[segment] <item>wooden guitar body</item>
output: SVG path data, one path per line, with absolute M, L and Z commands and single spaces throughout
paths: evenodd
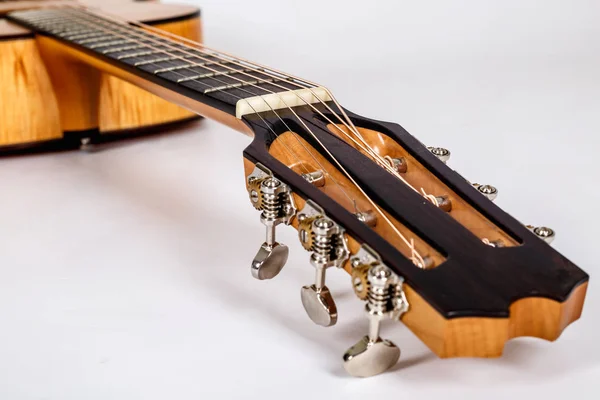
M 67 56 L 46 50 L 39 42 L 34 33 L 2 18 L 3 11 L 0 7 L 0 112 L 0 155 L 13 154 L 36 151 L 61 150 L 78 148 L 83 137 L 95 142 L 109 141 L 156 132 L 170 125 L 187 122 L 200 116 L 122 80 L 84 64 Z M 142 22 L 192 40 L 201 42 L 201 22 L 199 9 L 190 6 L 168 5 L 155 2 L 134 2 L 119 0 L 100 1 L 92 0 L 85 3 L 108 12 L 114 12 L 129 19 Z

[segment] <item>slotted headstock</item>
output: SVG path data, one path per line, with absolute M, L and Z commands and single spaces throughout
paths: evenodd
M 255 140 L 244 152 L 248 189 L 256 207 L 265 213 L 264 204 L 255 202 L 261 195 L 260 183 L 271 180 L 282 184 L 277 199 L 287 199 L 285 217 L 267 229 L 271 232 L 252 266 L 255 271 L 265 270 L 265 277 L 272 278 L 283 266 L 287 253 L 281 258 L 281 246 L 274 241 L 274 225 L 281 222 L 294 226 L 304 247 L 312 253 L 310 262 L 318 269 L 315 284 L 303 287 L 302 300 L 311 320 L 326 327 L 335 323 L 337 314 L 333 297 L 325 285 L 325 270 L 331 266 L 343 267 L 352 277 L 350 282 L 358 297 L 367 301 L 367 313 L 371 319 L 371 332 L 345 354 L 346 368 L 352 375 L 365 376 L 381 372 L 397 361 L 396 347 L 378 336 L 379 322 L 384 315 L 401 320 L 440 357 L 474 356 L 492 357 L 501 355 L 506 341 L 517 336 L 532 336 L 554 341 L 568 325 L 580 316 L 587 285 L 588 275 L 548 245 L 555 234 L 546 228 L 533 229 L 520 223 L 493 203 L 497 191 L 493 186 L 473 184 L 445 164 L 450 153 L 441 148 L 428 148 L 397 124 L 376 121 L 353 114 L 330 103 L 251 115 L 244 117 L 255 133 Z M 279 247 L 275 263 L 269 257 L 269 245 Z M 352 124 L 344 123 L 346 114 Z M 318 246 L 331 245 L 325 251 Z

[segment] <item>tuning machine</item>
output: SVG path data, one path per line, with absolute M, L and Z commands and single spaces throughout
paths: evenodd
M 472 186 L 480 193 L 486 197 L 491 201 L 495 200 L 498 194 L 498 192 L 497 188 L 491 185 L 484 185 L 477 183 L 473 183 Z
M 265 167 L 258 163 L 253 171 L 247 178 L 248 191 L 252 204 L 257 210 L 261 211 L 260 220 L 266 227 L 266 239 L 259 249 L 251 264 L 252 277 L 260 280 L 271 279 L 277 275 L 285 265 L 290 251 L 287 246 L 276 241 L 276 226 L 282 223 L 289 224 L 296 211 L 296 207 L 289 187 L 278 179 Z
M 548 244 L 551 244 L 555 238 L 556 235 L 554 230 L 550 228 L 542 226 L 538 227 L 535 227 L 531 225 L 527 225 L 526 227 L 531 231 L 539 238 L 543 240 Z
M 448 149 L 440 147 L 436 147 L 428 146 L 427 149 L 441 161 L 445 164 L 446 164 L 449 159 L 450 159 L 451 153 Z
M 344 236 L 344 230 L 335 222 L 326 216 L 323 210 L 316 204 L 309 199 L 302 210 L 297 213 L 299 239 L 302 245 L 306 250 L 311 252 L 310 262 L 315 269 L 315 284 L 303 286 L 301 290 L 301 297 L 302 303 L 310 319 L 315 323 L 325 327 L 334 325 L 337 321 L 337 308 L 331 293 L 325 283 L 326 269 L 332 267 L 341 267 L 348 257 L 349 253 Z
M 365 311 L 369 320 L 369 333 L 347 350 L 343 357 L 344 367 L 349 374 L 358 377 L 366 377 L 379 374 L 387 370 L 397 363 L 400 356 L 400 350 L 393 342 L 380 338 L 380 323 L 387 318 L 398 320 L 401 315 L 408 310 L 409 305 L 403 290 L 403 278 L 396 275 L 385 265 L 377 254 L 367 246 L 363 245 L 357 254 L 351 257 L 350 261 L 353 269 L 353 286 L 359 298 L 366 301 Z

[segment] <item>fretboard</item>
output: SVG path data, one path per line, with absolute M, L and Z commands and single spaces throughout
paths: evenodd
M 294 93 L 287 96 L 291 105 L 299 105 L 307 99 L 306 88 L 313 94 L 317 87 L 294 79 L 284 74 L 262 68 L 258 66 L 215 51 L 207 51 L 200 47 L 190 46 L 173 39 L 158 35 L 136 26 L 106 18 L 85 10 L 73 8 L 64 8 L 14 12 L 8 18 L 37 32 L 51 37 L 85 52 L 108 61 L 113 64 L 173 90 L 178 90 L 184 94 L 192 93 L 194 98 L 238 117 L 253 112 L 266 111 L 276 106 L 282 93 Z M 244 105 L 240 109 L 240 99 Z M 323 98 L 327 93 L 321 92 Z

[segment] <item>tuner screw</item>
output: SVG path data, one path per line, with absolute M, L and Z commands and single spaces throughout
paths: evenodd
M 451 154 L 449 150 L 441 147 L 427 147 L 427 149 L 441 161 L 446 164 L 450 157 Z
M 483 185 L 476 183 L 472 183 L 473 187 L 477 189 L 480 193 L 487 197 L 490 201 L 494 201 L 496 198 L 498 194 L 498 189 L 491 185 Z
M 546 227 L 533 227 L 528 226 L 533 232 L 536 236 L 545 241 L 546 243 L 551 244 L 553 241 L 555 237 L 555 232 L 553 229 Z

